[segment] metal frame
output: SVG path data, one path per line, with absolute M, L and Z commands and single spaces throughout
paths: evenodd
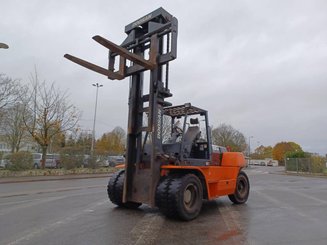
M 211 160 L 212 149 L 211 134 L 209 125 L 208 112 L 205 110 L 191 105 L 191 103 L 185 103 L 184 105 L 174 106 L 164 108 L 164 115 L 166 115 L 172 117 L 171 126 L 171 132 L 172 130 L 174 122 L 175 124 L 175 119 L 178 118 L 184 117 L 183 131 L 182 138 L 179 151 L 181 152 L 184 147 L 184 135 L 186 131 L 186 124 L 188 116 L 195 115 L 197 115 L 204 116 L 206 132 L 206 138 L 208 146 L 208 156 L 207 160 Z M 201 160 L 191 159 L 187 159 L 183 157 L 182 153 L 179 160 L 184 166 L 186 163 L 183 161 L 187 161 L 187 164 L 194 165 L 199 165 L 199 161 L 201 166 L 206 163 Z
M 160 124 L 162 124 L 162 118 L 164 107 L 172 105 L 164 99 L 172 96 L 168 87 L 169 69 L 169 62 L 175 59 L 177 55 L 177 42 L 178 20 L 162 8 L 160 8 L 131 23 L 125 27 L 125 32 L 128 36 L 120 46 L 98 35 L 93 37 L 94 40 L 109 50 L 108 63 L 108 69 L 107 69 L 66 53 L 64 57 L 86 68 L 106 76 L 112 80 L 121 80 L 130 76 L 129 106 L 128 119 L 128 125 L 125 174 L 125 179 L 123 197 L 123 202 L 133 201 L 134 202 L 146 203 L 153 207 L 155 206 L 155 195 L 156 187 L 160 177 L 161 156 L 163 155 L 162 144 L 162 134 Z M 150 72 L 150 78 L 148 92 L 144 86 L 144 76 L 143 72 L 149 70 Z M 146 152 L 144 146 L 147 141 L 151 141 L 150 148 Z M 144 117 L 145 112 L 148 118 L 146 125 L 143 125 Z M 115 62 L 119 60 L 119 68 L 115 70 Z M 145 59 L 146 52 L 149 52 L 149 59 Z

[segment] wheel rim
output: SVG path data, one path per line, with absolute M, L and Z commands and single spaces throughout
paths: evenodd
M 244 198 L 246 196 L 247 192 L 247 183 L 245 179 L 244 178 L 240 178 L 238 182 L 237 189 L 238 195 L 242 198 Z
M 187 210 L 191 210 L 194 206 L 196 202 L 198 194 L 198 192 L 196 186 L 193 184 L 188 184 L 185 189 L 184 192 L 184 205 Z

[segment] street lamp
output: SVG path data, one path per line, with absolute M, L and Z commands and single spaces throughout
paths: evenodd
M 255 138 L 253 136 L 249 136 L 249 140 L 248 151 L 248 165 L 250 165 L 250 159 L 251 147 L 250 146 L 251 142 L 251 138 Z
M 91 85 L 96 87 L 96 93 L 95 110 L 94 114 L 93 129 L 92 134 L 91 151 L 91 155 L 92 157 L 94 152 L 95 138 L 95 130 L 96 118 L 97 106 L 98 94 L 98 90 L 101 86 L 102 87 L 104 86 L 98 83 L 93 84 Z
M 7 49 L 10 47 L 8 45 L 4 43 L 0 43 L 0 48 Z

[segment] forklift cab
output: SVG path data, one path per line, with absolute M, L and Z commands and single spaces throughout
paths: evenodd
M 163 122 L 170 122 L 170 129 L 163 133 L 163 143 L 162 145 L 164 154 L 176 159 L 183 165 L 205 165 L 206 162 L 210 160 L 211 152 L 211 141 L 208 123 L 208 118 L 207 111 L 193 106 L 189 102 L 183 105 L 164 108 L 164 117 Z

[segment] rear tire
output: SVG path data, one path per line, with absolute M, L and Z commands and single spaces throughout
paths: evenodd
M 241 171 L 240 170 L 239 176 L 238 174 L 236 186 L 235 193 L 231 195 L 228 195 L 229 199 L 235 204 L 242 204 L 246 202 L 248 198 L 250 189 L 250 185 L 249 180 L 245 172 Z
M 123 200 L 123 192 L 124 180 L 125 170 L 121 170 L 113 174 L 108 183 L 107 190 L 108 196 L 111 202 L 116 205 L 120 207 L 130 208 L 131 209 L 135 209 L 139 207 L 143 203 L 129 202 L 123 203 L 122 198 Z
M 187 221 L 191 220 L 197 217 L 201 211 L 203 194 L 203 189 L 200 181 L 198 177 L 193 174 L 189 174 L 181 176 L 175 175 L 164 177 L 160 182 L 157 188 L 156 193 L 156 204 L 161 212 L 166 216 L 170 218 L 178 218 Z

